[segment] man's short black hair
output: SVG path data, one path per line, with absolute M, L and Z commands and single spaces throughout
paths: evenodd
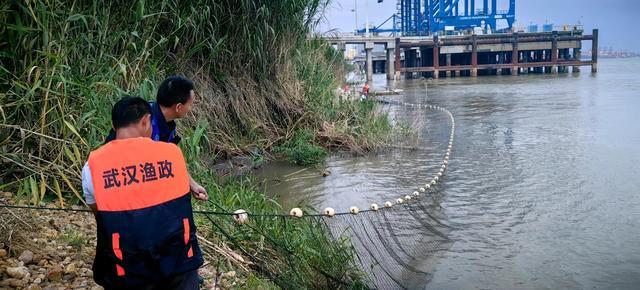
M 149 103 L 145 100 L 137 96 L 125 96 L 115 104 L 112 110 L 111 117 L 112 115 L 112 124 L 114 129 L 122 128 L 138 122 L 146 115 L 151 113 L 151 107 Z
M 190 91 L 194 90 L 194 86 L 193 82 L 188 79 L 181 76 L 170 76 L 163 81 L 158 89 L 156 102 L 164 107 L 170 107 L 174 105 L 179 103 L 184 104 L 190 99 L 191 95 Z

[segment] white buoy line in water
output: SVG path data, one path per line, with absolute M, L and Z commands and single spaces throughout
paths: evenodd
M 455 130 L 455 120 L 453 114 L 446 108 L 435 105 L 421 104 L 416 104 L 396 101 L 387 103 L 394 104 L 407 107 L 408 106 L 415 108 L 432 110 L 436 111 L 443 112 L 450 118 L 451 126 L 449 142 L 438 172 L 433 176 L 427 179 L 426 183 L 410 194 L 392 199 L 383 203 L 383 208 L 376 203 L 372 203 L 368 210 L 360 210 L 357 206 L 352 206 L 345 212 L 336 212 L 335 208 L 327 207 L 319 214 L 312 214 L 306 216 L 317 216 L 332 217 L 336 215 L 340 215 L 351 214 L 356 215 L 362 212 L 377 211 L 391 208 L 418 198 L 424 193 L 433 188 L 440 182 L 441 178 L 445 173 L 448 166 L 453 145 Z M 233 212 L 233 218 L 236 223 L 241 224 L 245 223 L 248 219 L 249 215 L 245 210 L 240 209 Z M 300 218 L 304 216 L 302 209 L 298 208 L 292 208 L 288 216 Z

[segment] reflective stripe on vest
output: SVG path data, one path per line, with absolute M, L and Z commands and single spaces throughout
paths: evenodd
M 120 237 L 119 233 L 113 233 L 112 236 L 112 248 L 115 256 L 121 261 L 123 260 L 123 256 L 122 252 L 120 248 Z M 125 271 L 123 267 L 119 264 L 115 264 L 117 276 L 123 276 L 125 275 Z
M 129 138 L 131 139 L 114 140 L 104 145 L 90 154 L 88 161 L 94 187 L 94 194 L 98 211 L 124 211 L 140 209 L 154 206 L 183 196 L 189 192 L 189 181 L 186 165 L 181 150 L 174 144 L 154 141 L 148 138 Z
M 189 245 L 189 247 L 187 254 L 188 259 L 189 258 L 193 257 L 193 247 L 190 245 L 189 244 L 190 236 L 190 222 L 188 218 L 184 218 L 183 221 L 183 228 L 184 232 L 183 235 L 184 239 L 184 243 L 185 245 Z

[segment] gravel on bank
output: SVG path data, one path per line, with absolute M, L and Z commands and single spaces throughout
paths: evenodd
M 0 208 L 0 289 L 27 289 L 31 290 L 44 289 L 88 289 L 97 290 L 102 288 L 93 282 L 93 273 L 91 269 L 96 245 L 96 224 L 92 213 Z M 239 283 L 235 271 L 217 272 L 210 260 L 206 259 L 212 255 L 205 255 L 205 264 L 198 272 L 206 281 L 201 289 L 227 289 L 232 288 Z M 4 192 L 0 196 L 0 204 L 12 204 L 12 194 Z M 47 207 L 56 207 L 51 204 Z

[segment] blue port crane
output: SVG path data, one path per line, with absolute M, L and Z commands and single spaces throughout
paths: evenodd
M 503 20 L 506 25 L 506 29 L 511 29 L 515 21 L 515 0 L 500 0 L 503 1 L 508 1 L 508 10 L 502 10 L 498 9 L 498 0 L 397 0 L 397 12 L 390 17 L 381 24 L 370 29 L 371 33 L 389 32 L 396 33 L 400 32 L 405 36 L 427 35 L 441 32 L 447 30 L 460 31 L 471 30 L 477 27 L 484 30 L 488 28 L 495 31 L 499 21 Z M 392 28 L 382 28 L 383 25 L 393 18 Z M 357 33 L 364 33 L 366 29 L 359 29 Z M 483 6 L 476 6 L 480 1 Z

